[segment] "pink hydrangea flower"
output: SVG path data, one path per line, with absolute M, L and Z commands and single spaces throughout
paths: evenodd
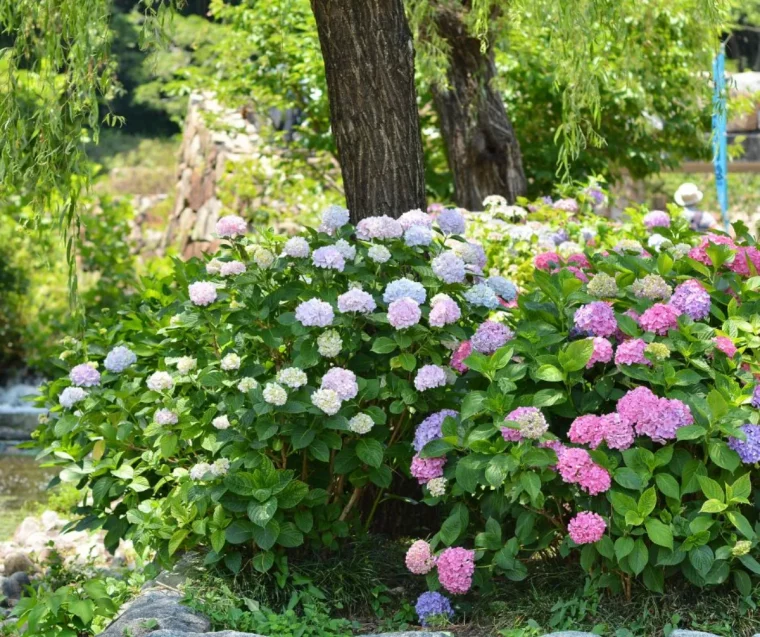
M 517 422 L 520 426 L 519 430 L 508 427 L 502 427 L 502 435 L 506 441 L 519 441 L 524 438 L 531 439 L 539 439 L 548 429 L 548 424 L 545 418 L 539 409 L 535 407 L 518 407 L 505 417 L 505 421 Z
M 609 363 L 613 357 L 613 347 L 609 340 L 603 337 L 593 337 L 593 352 L 591 357 L 586 365 L 587 370 L 588 369 L 592 368 L 595 363 Z
M 666 228 L 670 226 L 671 222 L 670 216 L 666 212 L 658 210 L 653 210 L 643 217 L 643 222 L 646 227 L 650 229 L 657 227 L 664 227 Z
M 732 358 L 738 351 L 732 340 L 728 337 L 722 336 L 718 336 L 713 339 L 714 344 L 717 349 L 724 353 L 727 357 Z
M 598 514 L 591 512 L 579 512 L 568 524 L 568 533 L 575 544 L 582 545 L 597 542 L 603 537 L 607 527 L 603 518 Z
M 617 413 L 611 413 L 600 417 L 600 423 L 604 439 L 609 449 L 624 450 L 629 448 L 633 445 L 634 439 L 634 431 L 631 423 L 624 419 Z
M 356 375 L 350 370 L 338 367 L 333 367 L 324 374 L 321 383 L 321 389 L 329 389 L 335 391 L 340 399 L 345 401 L 355 398 L 359 391 Z
M 514 333 L 504 324 L 488 320 L 480 325 L 471 339 L 472 348 L 481 353 L 489 355 L 492 354 L 514 337 Z
M 575 277 L 584 283 L 588 283 L 589 279 L 587 275 L 579 268 L 575 266 L 567 266 L 565 269 L 573 273 Z
M 617 348 L 615 355 L 615 365 L 624 365 L 641 364 L 651 366 L 651 361 L 645 357 L 644 353 L 647 343 L 641 339 L 633 339 L 620 343 Z
M 461 310 L 455 301 L 450 298 L 444 298 L 433 303 L 429 315 L 429 324 L 433 327 L 442 327 L 446 325 L 454 323 L 461 318 Z
M 581 268 L 585 268 L 590 269 L 592 266 L 585 254 L 580 253 L 576 253 L 571 255 L 566 259 L 567 263 Z
M 416 453 L 412 460 L 410 468 L 411 475 L 418 480 L 418 483 L 422 485 L 426 484 L 431 480 L 443 476 L 443 469 L 447 461 L 446 456 L 434 458 L 422 458 Z
M 605 337 L 612 336 L 616 332 L 618 327 L 614 312 L 610 304 L 603 301 L 595 301 L 577 309 L 574 316 L 574 323 L 576 327 L 584 333 L 592 335 Z
M 659 399 L 649 388 L 641 386 L 633 389 L 628 392 L 618 400 L 616 409 L 618 414 L 625 420 L 632 425 L 636 425 L 647 413 L 652 413 L 658 409 L 658 403 Z
M 588 445 L 593 449 L 597 448 L 603 441 L 604 437 L 599 415 L 588 414 L 577 417 L 572 423 L 569 430 L 568 435 L 569 440 L 576 444 L 584 444 Z
M 409 571 L 414 574 L 423 575 L 431 571 L 435 565 L 435 560 L 432 554 L 430 545 L 425 540 L 417 540 L 411 546 L 407 552 L 405 558 L 405 563 Z
M 212 283 L 200 281 L 192 284 L 188 287 L 188 291 L 191 302 L 195 305 L 200 306 L 205 306 L 209 305 L 215 301 L 217 297 L 217 292 L 216 288 Z
M 557 469 L 563 480 L 568 483 L 577 483 L 583 473 L 595 464 L 586 450 L 578 448 L 567 448 L 564 452 L 558 462 Z
M 450 365 L 453 369 L 461 373 L 465 373 L 470 368 L 462 362 L 472 354 L 472 346 L 471 341 L 467 340 L 460 343 L 456 350 L 452 354 Z
M 611 486 L 611 478 L 607 470 L 595 464 L 593 464 L 582 472 L 577 482 L 580 487 L 591 495 L 597 495 L 605 492 L 609 490 Z
M 243 235 L 247 232 L 247 223 L 242 217 L 235 215 L 229 215 L 218 220 L 216 226 L 216 232 L 219 237 L 235 237 Z
M 421 311 L 417 302 L 409 297 L 404 297 L 393 302 L 389 305 L 387 315 L 389 323 L 396 329 L 405 329 L 414 325 L 418 324 L 421 318 Z
M 640 435 L 646 435 L 656 442 L 663 443 L 675 439 L 679 428 L 693 424 L 694 420 L 689 407 L 679 400 L 673 399 L 660 398 L 655 409 L 642 414 L 639 418 L 636 425 L 636 433 Z
M 760 251 L 755 246 L 737 247 L 735 258 L 728 268 L 742 276 L 747 277 L 753 274 L 752 269 L 756 273 L 760 273 Z
M 639 318 L 639 325 L 645 330 L 661 336 L 667 335 L 669 330 L 677 328 L 677 320 L 680 313 L 676 307 L 662 303 L 657 303 L 645 311 Z
M 556 252 L 544 252 L 535 256 L 534 261 L 534 265 L 538 270 L 549 271 L 560 266 L 562 259 Z
M 239 261 L 233 260 L 234 261 L 226 262 L 222 263 L 220 267 L 220 275 L 224 277 L 240 275 L 246 271 L 246 265 Z
M 708 234 L 702 238 L 699 245 L 694 247 L 689 251 L 688 256 L 706 265 L 712 265 L 712 262 L 707 253 L 707 249 L 710 244 L 719 245 L 726 245 L 733 249 L 737 248 L 734 242 L 730 237 L 720 235 Z
M 474 560 L 476 552 L 459 547 L 451 547 L 446 549 L 438 556 L 436 563 L 439 581 L 444 589 L 453 594 L 464 594 L 468 592 L 472 584 L 472 578 L 475 568 Z
M 72 368 L 69 375 L 70 380 L 73 385 L 81 387 L 91 387 L 99 385 L 101 381 L 101 374 L 95 367 L 87 363 L 83 363 Z

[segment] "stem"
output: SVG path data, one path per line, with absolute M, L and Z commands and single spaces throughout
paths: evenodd
M 344 508 L 339 518 L 340 521 L 344 521 L 356 503 L 359 499 L 363 490 L 363 487 L 356 487 L 353 492 L 348 502 Z
M 385 489 L 381 488 L 378 493 L 374 500 L 373 504 L 368 517 L 365 524 L 365 532 L 368 532 L 373 519 L 379 504 L 382 496 L 384 495 Z
M 301 474 L 301 479 L 303 482 L 307 482 L 308 472 L 308 460 L 307 453 L 305 450 L 303 453 L 302 469 Z

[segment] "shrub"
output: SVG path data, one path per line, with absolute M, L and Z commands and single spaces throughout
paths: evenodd
M 256 244 L 244 235 L 245 223 L 238 217 L 224 217 L 216 228 L 225 245 L 209 262 L 177 262 L 171 278 L 143 282 L 142 299 L 121 311 L 119 326 L 92 331 L 66 355 L 68 375 L 49 384 L 45 395 L 54 417 L 37 432 L 37 443 L 51 463 L 61 466 L 60 478 L 92 491 L 79 528 L 105 528 L 107 547 L 115 547 L 121 537 L 132 539 L 139 550 L 156 550 L 162 560 L 190 548 L 208 549 L 207 564 L 221 562 L 235 572 L 250 560 L 257 571 L 268 571 L 283 552 L 303 545 L 334 547 L 361 523 L 367 528 L 384 491 L 392 487 L 394 471 L 410 466 L 409 440 L 415 417 L 458 404 L 451 386 L 456 377 L 447 366 L 451 347 L 471 335 L 471 324 L 514 295 L 513 286 L 498 277 L 470 287 L 473 278 L 485 264 L 483 249 L 456 236 L 443 236 L 429 215 L 414 210 L 395 220 L 383 217 L 364 219 L 355 229 L 347 225 L 348 211 L 332 206 L 325 211 L 320 231 L 288 239 L 264 232 Z M 417 459 L 426 476 L 439 470 L 425 459 Z
M 668 241 L 652 256 L 631 240 L 621 241 L 616 250 L 587 254 L 584 282 L 561 265 L 534 274 L 535 287 L 519 297 L 519 306 L 508 319 L 514 338 L 490 355 L 473 351 L 461 366 L 468 389 L 458 418 L 446 417 L 438 436 L 425 442 L 419 456 L 445 462 L 444 488 L 425 487 L 425 502 L 446 507 L 449 515 L 429 544 L 437 567 L 427 566 L 429 587 L 459 594 L 472 586 L 490 587 L 493 577 L 526 578 L 528 562 L 549 552 L 576 556 L 601 585 L 630 594 L 632 579 L 640 577 L 650 590 L 663 591 L 667 579 L 682 576 L 698 587 L 732 582 L 745 597 L 751 593 L 750 574 L 760 575 L 756 467 L 760 460 L 759 393 L 756 389 L 757 362 L 760 253 L 749 238 L 691 234 L 684 219 L 673 219 L 671 225 L 654 229 Z

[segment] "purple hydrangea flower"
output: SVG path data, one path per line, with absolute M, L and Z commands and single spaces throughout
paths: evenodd
M 754 389 L 752 398 L 750 404 L 756 408 L 760 408 L 760 385 L 756 385 Z
M 465 266 L 465 261 L 454 252 L 449 250 L 442 253 L 433 259 L 431 265 L 434 274 L 440 279 L 446 283 L 460 283 L 464 281 L 466 273 Z
M 649 229 L 657 227 L 662 227 L 666 228 L 670 226 L 671 222 L 670 216 L 665 211 L 655 210 L 648 213 L 643 219 L 644 225 Z
M 341 206 L 335 205 L 330 205 L 322 212 L 322 227 L 331 232 L 341 227 L 349 222 L 349 211 Z
M 303 325 L 309 327 L 325 327 L 331 325 L 334 318 L 334 313 L 330 304 L 318 299 L 311 299 L 299 304 L 296 309 L 295 314 L 296 319 Z
M 460 235 L 464 234 L 466 227 L 466 223 L 463 215 L 456 209 L 445 209 L 440 213 L 436 219 L 439 227 L 444 234 L 449 235 Z
M 748 464 L 754 464 L 760 462 L 760 425 L 745 424 L 740 427 L 741 431 L 745 434 L 746 440 L 741 440 L 732 436 L 728 442 L 729 447 L 738 453 L 743 463 Z
M 349 400 L 355 398 L 358 393 L 358 386 L 356 376 L 352 371 L 343 368 L 333 367 L 323 376 L 321 384 L 321 389 L 329 389 L 335 391 L 338 396 L 341 400 Z
M 374 298 L 368 293 L 359 289 L 352 289 L 347 292 L 339 296 L 337 301 L 338 309 L 341 313 L 354 312 L 364 314 L 368 314 L 372 312 L 376 309 L 376 304 Z
M 668 303 L 680 312 L 686 314 L 694 320 L 702 320 L 708 317 L 710 313 L 711 303 L 711 298 L 709 294 L 697 280 L 692 279 L 684 282 L 678 285 Z
M 458 412 L 449 409 L 445 409 L 430 415 L 419 424 L 416 429 L 413 442 L 413 447 L 418 454 L 426 444 L 433 440 L 441 438 L 442 434 L 442 425 L 446 417 L 457 418 Z
M 444 616 L 449 618 L 453 618 L 454 612 L 450 602 L 445 596 L 437 592 L 424 592 L 418 599 L 415 605 L 415 609 L 419 619 L 420 625 L 424 627 L 428 626 L 428 619 L 434 616 Z
M 325 246 L 315 250 L 312 255 L 312 261 L 315 266 L 320 268 L 337 270 L 339 272 L 343 272 L 345 265 L 345 261 L 344 257 L 338 249 L 334 246 Z
M 571 213 L 577 213 L 579 210 L 579 206 L 577 202 L 574 198 L 567 198 L 556 201 L 553 205 L 554 209 L 560 210 Z
M 423 285 L 410 279 L 402 278 L 393 281 L 387 285 L 383 295 L 383 301 L 386 303 L 391 303 L 402 298 L 407 297 L 413 299 L 417 304 L 421 305 L 425 302 L 427 295 Z
M 73 385 L 81 387 L 92 387 L 100 384 L 100 372 L 88 363 L 76 365 L 70 372 L 69 377 Z
M 504 324 L 493 321 L 484 321 L 479 327 L 471 339 L 471 343 L 474 350 L 481 353 L 489 355 L 493 353 L 514 337 L 514 333 Z

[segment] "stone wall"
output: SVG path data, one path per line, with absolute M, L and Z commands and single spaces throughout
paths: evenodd
M 214 228 L 222 210 L 222 203 L 218 197 L 218 186 L 225 174 L 228 163 L 251 158 L 262 143 L 257 126 L 250 114 L 221 106 L 212 93 L 195 92 L 191 94 L 180 153 L 176 197 L 159 250 L 164 253 L 169 247 L 176 246 L 182 258 L 190 258 L 217 247 L 213 236 Z

